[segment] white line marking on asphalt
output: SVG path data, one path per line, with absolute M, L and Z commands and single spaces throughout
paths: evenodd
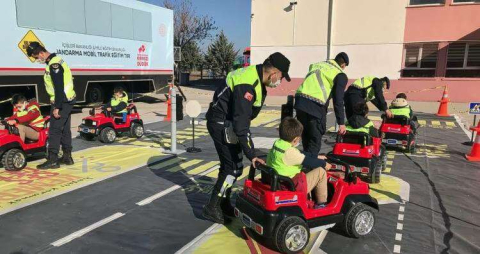
M 471 136 L 471 132 L 466 129 L 463 124 L 459 116 L 457 115 L 453 115 L 458 124 L 467 136 L 469 139 Z
M 400 245 L 394 245 L 394 249 L 393 252 L 396 253 L 400 253 L 401 247 Z
M 403 221 L 404 219 L 404 215 L 403 214 L 399 214 L 398 216 L 398 220 Z
M 125 215 L 126 214 L 122 213 L 118 212 L 108 217 L 93 224 L 82 229 L 71 234 L 52 243 L 50 244 L 56 247 L 58 247 L 71 241 L 84 235 L 93 230 L 102 226 L 119 218 Z
M 143 206 L 149 204 L 155 200 L 164 196 L 182 187 L 181 185 L 174 185 L 169 188 L 151 196 L 136 203 L 139 206 Z M 211 172 L 212 172 L 220 167 L 221 166 L 217 165 L 201 173 L 196 175 L 189 178 L 191 181 L 195 181 L 195 178 L 201 176 L 203 176 Z
M 186 245 L 176 252 L 174 253 L 176 254 L 180 254 L 184 253 L 190 248 L 198 242 L 206 235 L 217 229 L 221 226 L 223 225 L 215 223 L 208 228 L 202 233 L 195 238 Z
M 326 252 L 321 249 L 320 248 L 320 247 L 324 240 L 328 232 L 328 230 L 323 230 L 319 235 L 318 237 L 312 246 L 311 250 L 310 250 L 309 254 L 326 254 Z
M 404 206 L 400 206 L 399 208 L 399 212 L 404 212 L 405 211 L 405 207 Z
M 403 224 L 401 223 L 397 223 L 397 230 L 403 230 Z
M 396 233 L 395 240 L 397 241 L 401 241 L 402 239 L 402 234 L 400 233 Z

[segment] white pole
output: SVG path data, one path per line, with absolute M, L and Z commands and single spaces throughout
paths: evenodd
M 171 101 L 172 105 L 171 106 L 171 151 L 172 153 L 176 153 L 176 148 L 177 150 L 176 143 L 176 134 L 177 136 L 176 129 L 176 121 L 177 123 L 176 116 L 176 95 L 175 86 L 173 86 L 171 90 Z

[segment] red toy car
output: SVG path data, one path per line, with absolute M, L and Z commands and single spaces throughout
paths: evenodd
M 95 108 L 90 111 L 90 115 L 82 120 L 82 124 L 78 127 L 78 131 L 83 139 L 90 141 L 93 140 L 98 135 L 98 140 L 104 143 L 114 143 L 118 133 L 128 132 L 132 138 L 141 138 L 144 133 L 144 129 L 143 122 L 138 113 L 136 107 L 131 103 L 127 108 L 127 113 L 125 119 L 120 116 L 113 116 L 110 112 L 103 110 L 99 113 L 95 113 Z
M 415 153 L 416 149 L 415 134 L 411 126 L 411 121 L 414 121 L 416 119 L 410 119 L 404 116 L 394 116 L 393 118 L 389 118 L 383 117 L 382 126 L 381 124 L 380 130 L 382 134 L 382 141 L 386 146 L 391 147 L 400 147 L 404 148 L 411 153 Z
M 1 163 L 6 170 L 11 171 L 18 171 L 23 169 L 27 164 L 27 156 L 29 156 L 38 153 L 46 153 L 48 134 L 48 129 L 47 125 L 50 117 L 44 117 L 39 123 L 44 122 L 44 127 L 39 133 L 39 139 L 36 141 L 27 139 L 23 143 L 18 134 L 18 129 L 14 126 L 8 125 L 6 121 L 2 121 L 2 123 L 5 127 L 5 129 L 0 131 L 0 149 Z
M 333 227 L 337 223 L 349 236 L 357 238 L 368 235 L 373 229 L 375 222 L 375 214 L 379 208 L 376 199 L 369 195 L 369 184 L 357 179 L 357 173 L 349 171 L 350 165 L 337 160 L 334 161 L 346 167 L 344 179 L 337 177 L 328 170 L 328 192 L 327 207 L 319 209 L 314 209 L 314 203 L 305 191 L 306 187 L 296 186 L 290 178 L 278 175 L 275 170 L 263 165 L 258 165 L 257 169 L 261 171 L 261 179 L 255 179 L 256 169 L 251 167 L 248 178 L 245 182 L 243 192 L 236 198 L 235 216 L 241 219 L 244 225 L 257 235 L 272 242 L 281 253 L 299 253 L 307 246 L 310 235 L 310 230 L 321 230 Z
M 382 171 L 386 169 L 386 148 L 381 143 L 381 139 L 377 138 L 365 133 L 357 132 L 348 132 L 344 135 L 338 135 L 336 144 L 335 144 L 332 152 L 332 156 L 351 165 L 350 170 L 360 172 L 363 179 L 370 183 L 379 183 L 380 181 Z M 331 168 L 338 168 L 341 166 L 334 163 Z

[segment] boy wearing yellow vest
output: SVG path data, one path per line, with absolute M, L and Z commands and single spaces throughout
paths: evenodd
M 117 87 L 114 89 L 114 93 L 112 98 L 110 102 L 105 105 L 106 110 L 113 113 L 114 114 L 120 114 L 127 113 L 128 100 L 128 96 L 127 94 L 122 87 Z
M 316 202 L 315 209 L 324 208 L 326 204 L 328 195 L 327 188 L 327 179 L 326 170 L 330 169 L 331 165 L 324 160 L 326 156 L 321 156 L 300 152 L 296 147 L 300 142 L 303 130 L 303 125 L 297 120 L 288 116 L 281 123 L 279 129 L 280 138 L 276 140 L 267 157 L 267 165 L 275 169 L 278 174 L 284 176 L 291 178 L 295 184 L 298 191 L 302 187 L 307 186 L 305 192 L 309 193 L 314 190 L 314 193 Z M 314 169 L 306 173 L 306 183 L 301 183 L 305 180 L 300 174 L 303 167 Z
M 369 110 L 368 106 L 365 101 L 360 101 L 355 104 L 352 111 L 353 115 L 347 120 L 347 127 L 346 125 L 347 132 L 361 132 L 366 133 L 374 137 L 380 137 L 378 130 L 375 127 L 372 121 L 367 118 Z
M 25 96 L 20 94 L 17 94 L 12 97 L 12 104 L 14 108 L 14 112 L 12 116 L 7 119 L 7 124 L 12 125 L 18 124 L 17 126 L 19 133 L 20 139 L 24 142 L 26 137 L 31 140 L 37 141 L 39 137 L 39 132 L 43 127 L 43 118 L 40 112 L 40 108 L 38 103 L 34 100 L 28 101 Z
M 408 103 L 406 94 L 404 93 L 399 93 L 396 97 L 396 99 L 392 101 L 392 102 L 389 108 L 393 115 L 394 116 L 404 116 L 411 120 L 411 125 L 414 134 L 415 133 L 418 126 L 417 120 L 415 116 L 413 115 L 413 111 Z

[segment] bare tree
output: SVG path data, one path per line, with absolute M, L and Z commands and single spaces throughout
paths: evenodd
M 192 42 L 199 42 L 207 38 L 211 37 L 211 32 L 217 29 L 213 20 L 210 16 L 206 15 L 202 16 L 198 15 L 192 5 L 192 2 L 189 0 L 177 0 L 172 2 L 171 0 L 164 0 L 163 4 L 165 8 L 170 9 L 174 11 L 174 45 L 182 47 Z

